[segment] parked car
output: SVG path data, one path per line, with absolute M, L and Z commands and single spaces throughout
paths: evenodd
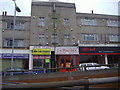
M 97 63 L 81 63 L 80 65 L 79 63 L 80 70 L 84 71 L 87 70 L 98 70 L 105 69 L 109 69 L 109 67 L 107 66 L 101 66 Z
M 7 68 L 2 71 L 2 75 L 17 75 L 20 74 L 18 75 L 23 74 L 36 74 L 36 72 L 28 71 L 25 70 L 25 69 L 17 67 L 12 67 L 14 68 Z

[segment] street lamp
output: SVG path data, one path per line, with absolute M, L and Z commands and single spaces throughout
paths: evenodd
M 11 0 L 13 1 L 15 5 L 14 14 L 13 25 L 12 38 L 12 51 L 11 64 L 11 69 L 13 67 L 13 63 L 14 55 L 13 56 L 14 52 L 14 42 L 15 38 L 14 37 L 14 33 L 16 21 L 16 11 L 19 12 L 21 12 L 20 8 L 18 7 L 15 1 L 17 0 Z

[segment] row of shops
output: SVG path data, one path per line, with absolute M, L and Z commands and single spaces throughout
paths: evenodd
M 115 64 L 120 62 L 120 48 L 117 46 L 78 46 L 74 47 L 72 46 L 56 47 L 56 48 L 49 46 L 30 46 L 30 49 L 28 50 L 15 50 L 15 52 L 13 54 L 14 64 L 13 62 L 13 67 L 21 67 L 27 69 L 33 69 L 46 68 L 63 67 L 72 67 L 80 64 L 81 63 L 95 62 L 101 64 Z M 11 55 L 11 50 L 5 49 L 7 50 L 2 51 L 2 53 L 0 55 L 1 61 L 2 59 L 2 64 L 3 68 L 11 67 L 10 66 L 11 61 L 12 53 Z

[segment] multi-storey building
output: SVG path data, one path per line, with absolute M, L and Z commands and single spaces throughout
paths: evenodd
M 11 58 L 11 54 L 12 40 L 13 36 L 15 38 L 14 45 L 14 62 L 13 66 L 17 66 L 31 69 L 35 68 L 54 67 L 68 67 L 78 65 L 79 63 L 88 62 L 96 62 L 100 64 L 113 64 L 120 62 L 120 55 L 119 57 L 120 52 L 119 48 L 120 40 L 119 27 L 120 29 L 120 23 L 118 20 L 118 16 L 108 15 L 89 13 L 78 13 L 76 12 L 76 8 L 74 3 L 52 2 L 41 2 L 36 1 L 32 2 L 31 11 L 31 17 L 24 17 L 17 16 L 16 19 L 16 24 L 14 32 L 12 32 L 13 30 L 13 16 L 8 16 L 2 15 L 1 22 L 1 32 L 2 40 L 0 41 L 2 45 L 2 52 L 1 56 L 3 64 L 3 68 L 9 67 L 10 66 Z

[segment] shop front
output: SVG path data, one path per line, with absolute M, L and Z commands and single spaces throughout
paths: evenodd
M 116 46 L 117 47 L 110 46 L 112 47 L 108 46 L 80 46 L 79 49 L 80 59 L 80 63 L 97 62 L 95 63 L 103 64 L 107 64 L 105 65 L 110 64 L 116 64 L 120 62 L 120 48 Z
M 51 68 L 52 67 L 53 57 L 51 56 L 53 56 L 51 52 L 55 49 L 53 47 L 43 46 L 30 46 L 30 50 L 29 65 L 29 69 L 38 69 Z M 41 72 L 44 72 L 42 69 Z
M 29 55 L 29 50 L 14 50 L 13 57 L 13 66 L 12 67 L 20 67 L 26 69 L 28 69 L 28 65 Z M 9 68 L 11 67 L 11 65 L 12 61 L 11 63 L 12 56 L 11 49 L 4 49 L 3 49 L 1 54 L 0 52 L 0 58 L 2 62 L 2 69 Z
M 78 47 L 56 47 L 56 48 L 55 52 L 56 56 L 57 67 L 60 68 L 68 68 L 73 67 L 79 64 L 79 51 Z M 63 72 L 70 71 L 75 71 L 75 69 L 60 69 L 59 71 Z

